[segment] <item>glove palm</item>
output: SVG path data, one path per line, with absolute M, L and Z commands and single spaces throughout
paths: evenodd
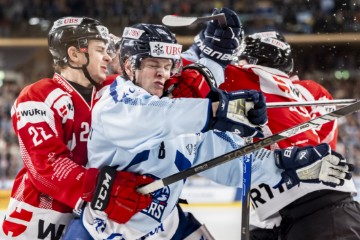
M 286 170 L 282 173 L 282 177 L 288 188 L 291 188 L 301 182 L 314 183 L 322 183 L 329 186 L 334 187 L 343 185 L 345 179 L 351 179 L 351 172 L 355 167 L 351 164 L 347 164 L 345 159 L 338 153 L 331 150 L 328 144 L 323 143 L 313 147 L 310 146 L 301 148 L 297 147 L 288 148 L 280 150 L 275 150 L 276 165 L 280 168 Z

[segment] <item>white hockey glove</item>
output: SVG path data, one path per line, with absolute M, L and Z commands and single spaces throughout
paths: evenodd
M 296 146 L 280 150 L 275 150 L 275 160 L 278 167 L 285 170 L 282 174 L 282 179 L 286 184 L 288 189 L 303 182 L 312 183 L 322 183 L 329 186 L 334 187 L 343 185 L 345 179 L 349 180 L 352 176 L 351 172 L 355 169 L 352 164 L 348 164 L 341 154 L 331 150 L 328 144 L 323 143 L 313 147 L 310 146 L 306 147 L 296 147 Z

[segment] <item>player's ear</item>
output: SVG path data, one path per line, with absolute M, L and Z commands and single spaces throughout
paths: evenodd
M 80 52 L 75 48 L 77 47 L 71 46 L 67 49 L 68 57 L 69 55 L 69 60 L 75 63 L 79 62 L 80 60 Z
M 127 76 L 129 76 L 129 79 L 133 79 L 133 74 L 131 61 L 129 58 L 125 60 L 124 67 L 125 71 Z

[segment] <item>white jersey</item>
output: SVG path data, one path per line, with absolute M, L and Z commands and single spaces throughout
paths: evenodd
M 334 190 L 335 188 L 322 184 L 318 184 L 306 183 L 301 182 L 299 186 L 295 186 L 288 190 L 285 185 L 281 186 L 280 188 L 274 189 L 268 185 L 263 183 L 256 185 L 252 185 L 251 191 L 252 215 L 256 214 L 258 216 L 250 219 L 250 224 L 259 227 L 263 227 L 263 223 L 259 223 L 259 220 L 268 222 L 266 228 L 271 228 L 278 224 L 278 220 L 276 220 L 271 224 L 269 218 L 271 217 L 284 207 L 309 193 L 319 190 L 329 189 L 330 190 Z M 353 180 L 346 180 L 343 186 L 336 187 L 336 190 L 342 192 L 348 192 L 356 194 L 356 189 Z
M 243 139 L 234 134 L 215 131 L 204 131 L 207 127 L 211 104 L 208 99 L 179 99 L 159 98 L 150 94 L 143 89 L 122 78 L 118 77 L 106 92 L 93 110 L 91 135 L 88 142 L 89 160 L 89 167 L 116 166 L 121 170 L 150 175 L 156 179 L 163 178 L 214 158 L 237 148 L 243 144 Z M 176 230 L 178 224 L 177 213 L 175 206 L 181 193 L 185 180 L 181 180 L 154 192 L 152 202 L 148 208 L 136 214 L 125 224 L 118 224 L 107 219 L 106 213 L 92 210 L 87 206 L 84 211 L 83 222 L 89 233 L 96 239 L 108 239 L 115 236 L 120 236 L 124 239 L 137 239 L 147 234 L 147 239 L 170 239 Z M 280 174 L 281 170 L 276 167 L 272 151 L 262 149 L 244 158 L 253 157 L 252 176 L 253 181 L 266 182 L 272 186 L 277 184 L 281 179 Z M 199 174 L 219 183 L 230 186 L 242 186 L 242 159 L 235 159 Z

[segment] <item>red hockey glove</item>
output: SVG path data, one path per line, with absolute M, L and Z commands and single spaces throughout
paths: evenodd
M 165 89 L 169 96 L 176 98 L 184 97 L 185 98 L 206 98 L 212 92 L 212 88 L 217 88 L 216 83 L 214 78 L 211 72 L 204 66 L 200 64 L 192 64 L 185 67 L 180 76 L 176 76 L 171 78 L 165 82 Z
M 105 211 L 110 219 L 118 223 L 123 224 L 127 222 L 131 217 L 143 209 L 147 208 L 151 204 L 152 198 L 150 194 L 145 195 L 141 194 L 136 191 L 137 187 L 153 182 L 152 177 L 140 175 L 134 173 L 117 171 L 113 168 L 109 167 L 104 167 L 102 170 L 91 168 L 86 172 L 82 191 L 82 199 L 88 202 L 91 202 L 91 207 L 96 210 Z

